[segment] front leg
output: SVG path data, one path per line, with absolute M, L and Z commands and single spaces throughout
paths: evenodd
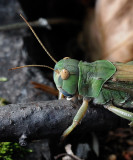
M 71 126 L 68 127 L 64 132 L 61 138 L 61 142 L 64 141 L 64 140 L 73 130 L 80 122 L 86 113 L 88 108 L 88 104 L 90 100 L 84 98 L 83 101 L 83 102 L 80 108 L 75 116 L 71 125 Z
M 131 128 L 132 126 L 133 128 L 133 113 L 125 110 L 123 109 L 118 108 L 112 105 L 103 106 L 105 107 L 105 108 L 119 116 L 132 122 L 129 124 Z

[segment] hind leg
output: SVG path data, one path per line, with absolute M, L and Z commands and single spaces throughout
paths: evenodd
M 133 113 L 125 110 L 123 109 L 118 108 L 112 105 L 108 105 L 103 107 L 105 107 L 105 108 L 119 116 L 132 122 L 129 124 L 132 128 L 133 126 Z

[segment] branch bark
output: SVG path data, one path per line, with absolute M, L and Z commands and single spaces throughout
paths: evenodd
M 19 140 L 22 145 L 26 142 L 25 140 L 29 141 L 34 140 L 46 138 L 50 138 L 54 136 L 60 137 L 63 132 L 72 122 L 73 118 L 78 110 L 80 106 L 70 101 L 64 99 L 62 100 L 58 100 L 38 102 L 35 102 L 23 104 L 12 104 L 1 107 L 0 108 L 0 140 L 1 142 L 6 141 L 10 141 L 14 142 Z M 104 108 L 99 106 L 89 106 L 88 111 L 81 124 L 75 129 L 74 134 L 87 132 L 94 131 L 99 131 L 113 129 L 119 127 L 124 127 L 127 125 L 127 121 L 122 119 L 117 116 L 116 116 Z

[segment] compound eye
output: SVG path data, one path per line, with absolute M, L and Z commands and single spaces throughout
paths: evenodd
M 64 80 L 68 79 L 70 74 L 68 70 L 64 69 L 62 69 L 60 73 L 62 79 Z

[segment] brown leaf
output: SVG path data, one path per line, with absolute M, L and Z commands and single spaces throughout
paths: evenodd
M 116 0 L 118 1 L 114 0 L 109 1 L 105 0 L 97 0 L 96 8 L 95 9 L 94 13 L 89 11 L 86 17 L 84 25 L 84 30 L 82 34 L 83 41 L 85 46 L 85 51 L 89 53 L 88 54 L 92 61 L 94 61 L 98 59 L 107 59 L 113 62 L 125 62 L 133 60 L 133 17 L 132 19 L 133 11 L 133 1 L 129 0 L 120 0 L 122 1 Z
M 107 59 L 114 62 L 114 61 L 117 62 L 117 61 L 121 62 L 125 62 L 129 61 L 133 59 L 133 53 L 132 55 L 133 47 L 133 34 L 132 30 L 133 26 L 133 17 L 132 19 L 133 11 L 133 1 L 129 0 L 124 0 L 118 1 L 114 0 L 110 1 L 103 0 L 99 0 L 98 2 L 97 0 L 96 15 L 96 23 L 98 27 L 100 36 L 98 36 L 102 39 L 98 39 L 101 41 L 102 47 L 101 58 L 103 59 Z

